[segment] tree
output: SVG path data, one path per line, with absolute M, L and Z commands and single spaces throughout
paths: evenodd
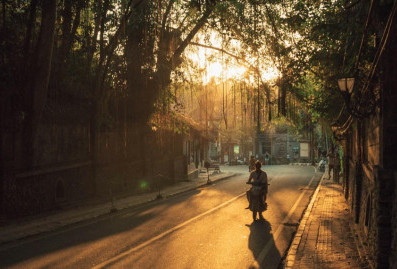
M 166 5 L 161 3 L 156 6 L 153 2 L 147 2 L 136 10 L 132 20 L 129 23 L 128 37 L 125 50 L 128 73 L 127 79 L 129 104 L 129 115 L 137 124 L 143 124 L 147 122 L 153 110 L 153 106 L 161 91 L 165 89 L 170 84 L 171 73 L 181 64 L 183 52 L 190 42 L 204 25 L 212 13 L 216 4 L 214 1 L 206 1 L 197 6 L 194 1 L 185 3 L 170 1 Z
M 39 36 L 35 50 L 30 62 L 25 64 L 30 67 L 29 73 L 31 74 L 22 91 L 24 93 L 25 101 L 26 116 L 24 128 L 24 147 L 26 151 L 24 155 L 26 160 L 25 165 L 30 168 L 33 164 L 33 148 L 37 125 L 40 121 L 47 98 L 48 92 L 48 86 L 51 69 L 51 65 L 55 31 L 56 13 L 56 0 L 50 1 L 42 1 L 42 16 Z

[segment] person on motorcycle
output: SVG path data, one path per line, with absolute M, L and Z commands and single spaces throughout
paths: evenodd
M 253 220 L 256 220 L 257 213 L 259 213 L 259 219 L 263 219 L 262 212 L 267 209 L 266 198 L 268 191 L 268 181 L 266 172 L 260 169 L 262 165 L 258 160 L 255 164 L 255 170 L 251 172 L 247 184 L 252 184 L 251 189 L 247 193 L 247 198 L 249 202 L 249 207 L 246 209 L 250 209 L 253 213 Z

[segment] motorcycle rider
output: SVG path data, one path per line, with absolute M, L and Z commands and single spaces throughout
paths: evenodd
M 263 219 L 262 212 L 267 209 L 266 198 L 268 190 L 268 181 L 266 172 L 261 169 L 262 163 L 256 160 L 255 165 L 255 170 L 251 172 L 247 184 L 252 184 L 252 188 L 247 192 L 247 198 L 249 202 L 248 210 L 249 208 L 253 213 L 253 220 L 256 220 L 257 213 L 259 213 L 259 219 Z

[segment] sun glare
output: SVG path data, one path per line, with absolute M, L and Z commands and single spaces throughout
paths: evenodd
M 265 81 L 269 81 L 274 80 L 280 76 L 280 74 L 276 68 L 272 67 L 268 67 L 264 72 L 262 69 L 261 75 L 263 80 Z
M 233 57 L 223 54 L 215 49 L 213 49 L 201 46 L 196 46 L 191 52 L 186 55 L 202 70 L 201 78 L 204 84 L 209 83 L 213 78 L 217 81 L 225 81 L 231 79 L 240 80 L 247 76 L 248 68 L 238 63 Z M 281 75 L 279 73 L 276 67 L 266 65 L 262 65 L 261 70 L 261 76 L 263 81 L 270 81 L 275 79 Z M 214 32 L 212 32 L 209 39 L 213 47 L 222 48 L 221 38 Z M 253 83 L 258 80 L 253 78 L 252 72 L 248 72 L 251 74 L 249 80 Z M 204 43 L 201 36 L 199 43 Z M 233 44 L 238 48 L 239 44 Z
M 206 67 L 206 73 L 203 78 L 203 82 L 206 84 L 214 78 L 219 80 L 224 81 L 230 78 L 233 78 L 238 79 L 242 78 L 247 69 L 245 67 L 241 66 L 232 65 L 227 68 L 224 68 L 221 63 L 217 62 L 210 62 Z

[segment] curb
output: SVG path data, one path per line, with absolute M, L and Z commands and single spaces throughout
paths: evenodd
M 297 251 L 304 231 L 311 212 L 320 189 L 324 178 L 325 173 L 324 173 L 320 180 L 307 208 L 306 209 L 303 217 L 299 224 L 297 231 L 294 237 L 285 260 L 285 268 L 290 269 L 288 268 L 293 268 Z
M 287 165 L 296 166 L 312 166 L 312 163 L 290 163 Z
M 63 224 L 59 221 L 53 220 L 49 220 L 48 223 L 38 224 L 31 229 L 34 231 L 19 232 L 19 236 L 17 235 L 13 238 L 5 239 L 4 241 L 0 240 L 0 248 L 8 244 L 17 242 L 20 240 L 31 238 L 31 237 L 47 233 L 56 231 L 60 229 L 74 225 L 78 225 L 90 221 L 95 221 L 110 215 L 115 215 L 119 212 L 123 210 L 130 209 L 137 209 L 148 204 L 152 202 L 158 201 L 174 197 L 178 195 L 200 188 L 207 186 L 212 186 L 205 183 L 198 183 L 197 185 L 193 186 L 168 194 L 164 194 L 164 198 L 160 199 L 154 197 L 150 199 L 145 199 L 135 204 L 129 205 L 128 204 L 114 207 L 115 211 L 111 212 L 112 207 L 107 202 L 102 204 L 103 206 L 100 210 L 99 208 L 96 214 L 94 209 L 92 213 L 87 211 L 85 214 L 76 214 L 75 219 L 76 220 Z M 232 173 L 213 179 L 212 183 L 230 178 L 239 174 L 237 173 Z M 18 231 L 15 232 L 18 234 Z

